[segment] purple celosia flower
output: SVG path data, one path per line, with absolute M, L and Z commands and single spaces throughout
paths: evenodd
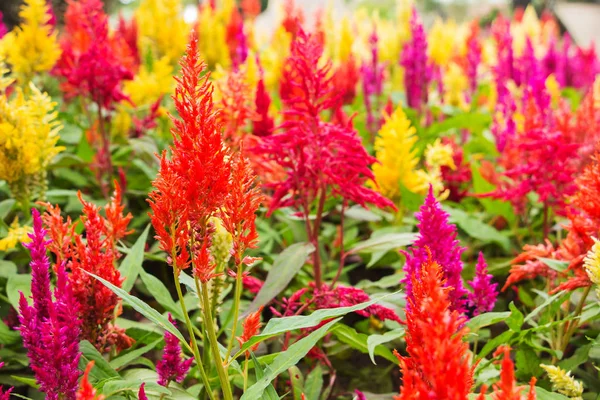
M 444 286 L 453 288 L 448 294 L 452 310 L 464 312 L 467 292 L 464 288 L 461 274 L 464 267 L 460 257 L 465 248 L 461 247 L 457 237 L 457 228 L 448 222 L 449 215 L 441 207 L 440 203 L 435 199 L 431 185 L 424 203 L 415 215 L 418 221 L 419 235 L 409 252 L 402 252 L 406 257 L 406 262 L 404 268 L 405 276 L 402 282 L 406 284 L 406 298 L 413 298 L 411 278 L 414 274 L 418 274 L 421 267 L 429 258 L 429 252 L 433 260 L 437 262 L 442 268 L 446 282 Z
M 478 81 L 477 80 L 477 73 L 478 67 L 481 61 L 481 46 L 476 34 L 472 34 L 469 38 L 467 42 L 466 67 L 466 74 L 468 79 L 469 85 L 470 96 L 473 96 L 477 90 Z
M 561 56 L 557 49 L 556 40 L 554 37 L 551 37 L 549 45 L 547 51 L 541 61 L 541 68 L 544 76 L 546 79 L 549 75 L 554 74 L 555 78 L 561 87 L 565 86 L 564 85 L 564 71 L 562 67 Z
M 477 263 L 475 277 L 469 283 L 473 289 L 473 292 L 468 295 L 468 305 L 473 308 L 473 315 L 475 316 L 485 312 L 490 312 L 494 307 L 498 294 L 497 289 L 497 283 L 492 283 L 492 275 L 488 273 L 487 265 L 482 252 L 480 252 Z
M 139 389 L 138 394 L 138 400 L 148 400 L 148 398 L 145 392 L 145 383 L 142 383 Z
M 10 394 L 14 388 L 10 388 L 6 391 L 5 392 L 2 386 L 0 386 L 0 400 L 9 400 L 10 396 Z M 4 366 L 4 362 L 0 362 L 0 369 Z
M 577 47 L 577 51 L 568 61 L 573 72 L 571 76 L 571 86 L 585 91 L 592 86 L 595 80 L 596 76 L 600 71 L 600 64 L 596 54 L 594 45 L 592 43 L 589 48 L 585 49 L 581 47 Z
M 364 101 L 367 113 L 367 126 L 370 132 L 376 132 L 379 128 L 378 123 L 375 119 L 373 109 L 372 98 L 373 96 L 377 97 L 381 95 L 383 90 L 383 85 L 385 66 L 384 64 L 379 62 L 378 49 L 378 37 L 376 29 L 375 27 L 372 33 L 369 37 L 369 43 L 371 50 L 371 58 L 370 62 L 364 62 L 360 68 L 360 72 L 362 80 Z
M 180 383 L 184 380 L 193 361 L 193 359 L 183 360 L 182 358 L 181 349 L 178 338 L 166 330 L 164 335 L 165 345 L 162 359 L 156 363 L 156 369 L 159 376 L 158 384 L 167 387 L 170 381 L 175 381 Z M 169 314 L 169 320 L 175 325 L 175 321 Z
M 241 64 L 245 62 L 248 56 L 249 51 L 248 46 L 248 41 L 246 33 L 244 31 L 244 26 L 243 21 L 239 25 L 238 30 L 236 34 L 236 40 L 237 44 L 236 51 L 236 56 L 234 59 L 234 63 L 236 68 Z
M 501 118 L 495 117 L 491 128 L 491 131 L 495 138 L 498 151 L 502 152 L 508 142 L 516 133 L 516 124 L 513 117 L 516 110 L 516 104 L 512 94 L 507 86 L 508 78 L 504 76 L 502 71 L 497 68 L 494 71 L 495 84 L 497 92 L 496 115 L 500 115 Z
M 360 391 L 357 389 L 356 388 L 354 392 L 356 396 L 356 400 L 367 400 L 366 396 Z
M 418 15 L 417 11 L 414 7 L 410 22 L 411 30 L 411 38 L 405 45 L 402 51 L 400 63 L 404 68 L 404 80 L 408 106 L 420 112 L 423 106 L 428 100 L 428 87 L 431 76 L 431 69 L 427 62 L 427 41 L 423 26 Z
M 68 283 L 68 277 L 62 265 L 57 266 L 57 285 L 52 299 L 49 274 L 50 263 L 46 253 L 46 247 L 49 242 L 45 240 L 46 230 L 44 230 L 39 212 L 35 208 L 32 212 L 33 218 L 33 234 L 28 235 L 33 241 L 25 245 L 30 251 L 32 260 L 30 264 L 32 280 L 31 286 L 33 305 L 29 305 L 22 291 L 20 301 L 19 329 L 30 360 L 30 366 L 34 373 L 38 384 L 49 400 L 61 399 L 68 400 L 75 399 L 79 377 L 78 364 L 80 356 L 79 346 L 80 322 L 77 317 L 78 304 Z
M 494 22 L 491 29 L 497 49 L 497 63 L 493 70 L 496 81 L 500 81 L 505 82 L 509 79 L 513 79 L 515 74 L 513 64 L 514 60 L 513 45 L 513 39 L 510 30 L 510 22 L 502 17 L 498 17 Z
M 534 50 L 532 42 L 529 37 L 527 37 L 525 47 L 522 55 L 518 58 L 517 62 L 518 68 L 515 68 L 514 75 L 514 80 L 516 85 L 520 86 L 524 85 L 528 83 L 532 77 L 536 76 L 538 72 L 538 62 Z

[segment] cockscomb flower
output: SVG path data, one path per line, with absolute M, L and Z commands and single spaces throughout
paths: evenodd
M 494 307 L 498 294 L 497 287 L 497 283 L 492 283 L 492 275 L 488 273 L 487 264 L 482 252 L 480 252 L 476 266 L 475 276 L 472 281 L 469 282 L 472 288 L 472 292 L 468 294 L 468 304 L 473 310 L 473 315 L 478 315 L 483 313 L 492 311 Z
M 221 135 L 222 126 L 214 109 L 212 97 L 212 87 L 208 81 L 208 73 L 201 77 L 205 69 L 205 64 L 199 60 L 198 38 L 194 33 L 189 43 L 187 53 L 181 60 L 181 77 L 176 78 L 177 84 L 173 98 L 176 109 L 181 119 L 171 116 L 174 126 L 171 131 L 173 138 L 173 145 L 169 147 L 170 158 L 166 149 L 161 156 L 159 173 L 153 183 L 154 189 L 149 195 L 149 202 L 152 211 L 150 217 L 161 249 L 167 253 L 169 263 L 178 270 L 188 268 L 193 261 L 196 272 L 201 273 L 203 279 L 210 279 L 215 264 L 210 255 L 210 233 L 209 218 L 217 215 L 218 210 L 223 207 L 230 190 L 231 174 L 231 157 L 229 149 L 225 147 Z
M 173 83 L 173 67 L 169 58 L 165 56 L 159 59 L 153 61 L 149 64 L 143 64 L 131 81 L 125 81 L 124 86 L 124 92 L 135 106 L 148 106 L 154 103 L 159 99 L 172 91 Z
M 185 50 L 190 28 L 183 19 L 183 11 L 181 2 L 177 0 L 147 0 L 141 2 L 135 13 L 135 18 L 138 28 L 138 46 L 142 55 L 146 55 L 149 51 L 154 57 L 159 58 L 166 57 L 171 64 L 175 64 Z
M 45 0 L 26 0 L 19 14 L 22 23 L 0 39 L 0 53 L 11 66 L 13 72 L 25 83 L 29 82 L 35 74 L 43 72 L 50 71 L 60 57 L 60 48 L 57 41 L 57 34 L 50 23 L 49 6 Z
M 148 400 L 148 398 L 145 392 L 145 383 L 142 383 L 139 389 L 138 394 L 138 400 Z
M 411 30 L 411 38 L 404 46 L 402 51 L 400 63 L 404 68 L 404 79 L 408 106 L 421 112 L 423 106 L 427 104 L 428 100 L 428 88 L 431 75 L 431 69 L 427 62 L 427 39 L 425 35 L 424 29 L 418 14 L 417 10 L 413 8 L 410 22 Z
M 235 337 L 241 347 L 245 343 L 250 340 L 253 336 L 258 334 L 260 330 L 261 324 L 260 320 L 263 309 L 262 305 L 258 310 L 254 312 L 249 314 L 246 318 L 243 323 L 243 332 L 241 337 Z M 259 345 L 259 342 L 251 347 L 246 353 L 246 357 L 250 356 L 250 351 L 256 351 Z
M 80 322 L 78 315 L 79 305 L 74 295 L 63 265 L 56 266 L 57 283 L 53 298 L 50 287 L 50 264 L 46 251 L 47 241 L 45 237 L 46 233 L 39 213 L 35 208 L 32 212 L 33 220 L 33 232 L 30 236 L 33 241 L 25 246 L 30 250 L 32 260 L 30 264 L 32 280 L 31 287 L 33 304 L 29 305 L 23 293 L 20 294 L 19 309 L 20 332 L 30 361 L 30 367 L 33 371 L 41 391 L 45 393 L 47 399 L 54 400 L 62 399 L 75 400 L 79 377 L 78 364 L 80 356 L 79 348 Z
M 5 237 L 0 240 L 0 251 L 6 251 L 12 249 L 16 247 L 18 243 L 28 243 L 30 240 L 29 234 L 32 232 L 32 228 L 29 226 L 23 226 L 19 225 L 19 221 L 16 217 L 15 220 L 11 224 Z
M 369 44 L 371 52 L 371 59 L 362 63 L 360 70 L 363 94 L 367 115 L 367 127 L 373 132 L 379 129 L 379 121 L 376 121 L 375 114 L 379 111 L 375 109 L 376 100 L 382 94 L 385 69 L 385 64 L 380 62 L 378 46 L 379 39 L 376 28 L 374 26 L 373 31 L 369 37 Z
M 76 400 L 103 400 L 105 397 L 96 393 L 96 390 L 89 381 L 89 374 L 94 365 L 94 361 L 90 361 L 87 365 L 80 383 L 79 388 L 76 395 Z
M 442 186 L 448 190 L 448 200 L 459 203 L 462 198 L 467 196 L 472 178 L 470 163 L 465 159 L 462 148 L 458 145 L 453 137 L 445 137 L 441 140 L 443 144 L 448 145 L 452 148 L 452 157 L 455 168 L 448 166 L 441 166 Z
M 467 49 L 466 58 L 466 63 L 465 72 L 467 76 L 469 84 L 469 90 L 470 98 L 476 93 L 478 84 L 478 68 L 481 62 L 482 54 L 482 46 L 479 40 L 479 26 L 475 20 L 470 26 L 470 30 L 466 42 Z
M 236 70 L 245 62 L 249 52 L 247 35 L 244 29 L 244 21 L 237 7 L 233 7 L 229 16 L 229 20 L 226 26 L 226 41 L 228 46 L 230 58 L 232 63 L 232 67 Z
M 271 98 L 265 86 L 264 79 L 261 77 L 256 86 L 255 101 L 255 113 L 257 118 L 253 120 L 253 135 L 261 137 L 267 136 L 273 134 L 274 124 L 274 119 L 270 116 L 269 111 L 271 103 Z
M 46 211 L 44 221 L 49 228 L 54 245 L 49 248 L 70 270 L 69 280 L 75 297 L 81 305 L 79 316 L 82 322 L 82 338 L 91 342 L 98 350 L 108 352 L 115 346 L 117 350 L 128 348 L 133 342 L 120 328 L 113 325 L 115 314 L 119 307 L 119 298 L 109 289 L 86 272 L 90 272 L 108 281 L 119 288 L 123 279 L 114 264 L 120 256 L 116 246 L 117 242 L 130 233 L 127 229 L 128 223 L 133 218 L 131 214 L 124 215 L 123 210 L 121 189 L 115 181 L 115 191 L 113 196 L 104 208 L 105 217 L 100 214 L 100 207 L 84 200 L 79 193 L 79 198 L 83 206 L 83 214 L 81 218 L 85 231 L 85 241 L 83 236 L 74 232 L 75 223 L 70 225 L 60 215 L 60 208 L 45 203 Z
M 14 387 L 9 388 L 8 390 L 4 390 L 4 389 L 1 385 L 0 388 L 0 400 L 10 400 L 10 395 L 14 388 Z M 0 369 L 4 366 L 4 362 L 0 362 Z M 0 18 L 1 20 L 1 16 L 0 14 Z
M 460 66 L 456 63 L 452 62 L 444 72 L 442 80 L 443 82 L 443 98 L 444 104 L 456 107 L 466 111 L 468 108 L 466 94 L 469 89 L 469 83 L 468 78 Z
M 282 181 L 269 184 L 275 190 L 269 212 L 282 207 L 291 206 L 307 215 L 311 212 L 308 208 L 315 199 L 329 195 L 339 197 L 365 206 L 369 203 L 379 207 L 393 206 L 391 202 L 376 192 L 364 186 L 366 182 L 375 178 L 369 167 L 376 160 L 365 151 L 358 133 L 349 125 L 341 125 L 324 122 L 319 113 L 336 106 L 338 94 L 332 92 L 333 88 L 330 76 L 331 62 L 320 63 L 323 50 L 322 46 L 315 37 L 307 34 L 300 30 L 292 46 L 292 52 L 287 61 L 282 87 L 288 87 L 287 94 L 283 99 L 285 123 L 281 127 L 282 132 L 264 138 L 259 151 L 274 160 L 286 170 L 288 176 Z
M 427 400 L 431 399 L 466 400 L 471 391 L 474 369 L 471 363 L 468 344 L 462 340 L 468 331 L 464 326 L 465 318 L 458 312 L 451 309 L 452 303 L 449 297 L 453 289 L 445 284 L 442 267 L 429 256 L 411 275 L 412 296 L 407 298 L 406 317 L 406 340 L 408 356 L 401 356 L 394 351 L 400 362 L 400 368 L 403 375 L 400 395 L 395 397 L 396 400 Z
M 552 383 L 553 389 L 554 390 L 574 400 L 581 400 L 583 393 L 583 384 L 572 377 L 570 372 L 566 371 L 559 367 L 551 365 L 547 365 L 541 364 L 540 367 L 544 369 L 548 375 Z
M 167 387 L 172 380 L 180 384 L 185 379 L 193 361 L 193 357 L 187 360 L 182 359 L 181 347 L 179 341 L 176 336 L 165 330 L 164 337 L 165 345 L 162 358 L 156 364 L 156 370 L 159 377 L 158 384 Z M 172 324 L 176 325 L 176 323 L 169 313 L 169 319 Z
M 356 95 L 356 88 L 359 78 L 359 70 L 354 56 L 350 55 L 347 59 L 341 62 L 337 67 L 334 73 L 333 84 L 336 91 L 340 93 L 341 98 L 340 99 L 342 104 L 352 104 L 353 101 Z
M 71 99 L 77 96 L 89 98 L 100 107 L 112 109 L 115 104 L 127 98 L 121 87 L 122 81 L 134 78 L 132 69 L 135 64 L 135 58 L 130 52 L 129 47 L 122 38 L 109 33 L 108 17 L 103 10 L 103 3 L 99 0 L 83 0 L 79 1 L 69 0 L 67 10 L 65 14 L 65 33 L 61 39 L 62 55 L 54 71 L 58 75 L 64 79 L 61 85 L 67 99 Z
M 125 19 L 122 14 L 119 14 L 118 22 L 115 33 L 118 36 L 122 37 L 133 59 L 133 69 L 137 70 L 141 62 L 141 56 L 138 44 L 139 34 L 138 26 L 136 19 L 132 17 L 128 20 Z
M 461 256 L 465 249 L 457 239 L 457 228 L 448 222 L 449 214 L 443 210 L 438 200 L 434 196 L 433 189 L 431 186 L 422 206 L 415 216 L 418 221 L 417 225 L 419 232 L 418 237 L 409 251 L 403 252 L 407 258 L 404 267 L 405 277 L 402 282 L 406 284 L 406 291 L 407 299 L 412 300 L 414 296 L 413 280 L 418 279 L 421 267 L 430 258 L 441 266 L 446 287 L 451 288 L 448 294 L 451 309 L 464 313 L 467 293 L 464 287 L 461 275 L 463 268 Z
M 526 397 L 522 396 L 524 388 L 523 386 L 518 386 L 515 377 L 514 364 L 510 357 L 511 348 L 508 346 L 500 346 L 493 355 L 496 357 L 503 353 L 503 360 L 501 361 L 500 380 L 499 382 L 493 385 L 494 390 L 491 394 L 491 398 L 494 400 L 536 400 L 536 395 L 535 386 L 536 378 L 533 376 L 530 382 L 529 389 Z M 487 388 L 484 384 L 481 389 L 481 393 L 476 400 L 483 400 L 486 398 L 485 393 Z
M 13 197 L 22 202 L 43 198 L 46 190 L 46 176 L 48 167 L 56 155 L 65 148 L 57 146 L 61 126 L 57 119 L 57 114 L 54 110 L 55 104 L 47 94 L 42 92 L 31 83 L 29 87 L 29 94 L 25 95 L 24 91 L 19 86 L 10 100 L 6 90 L 11 83 L 11 79 L 0 79 L 0 179 L 7 181 Z M 3 65 L 0 61 L 0 75 L 4 75 L 6 71 Z

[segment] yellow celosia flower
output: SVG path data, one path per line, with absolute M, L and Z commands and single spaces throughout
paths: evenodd
M 212 237 L 211 254 L 218 265 L 223 265 L 227 263 L 231 257 L 231 251 L 233 243 L 233 239 L 230 233 L 225 228 L 221 220 L 216 217 L 210 217 L 209 222 L 213 224 L 215 230 Z
M 438 17 L 433 24 L 428 37 L 428 47 L 430 59 L 438 66 L 446 66 L 449 62 L 454 52 L 457 28 L 456 24 L 450 20 L 445 23 Z
M 339 36 L 338 47 L 338 51 L 336 59 L 341 62 L 347 61 L 352 53 L 352 48 L 354 40 L 354 34 L 353 34 L 350 21 L 346 18 L 343 18 L 341 26 Z
M 125 81 L 124 86 L 124 91 L 130 98 L 133 103 L 137 106 L 149 105 L 155 103 L 161 96 L 171 93 L 174 81 L 173 74 L 174 73 L 170 58 L 166 55 L 161 58 L 153 61 L 150 66 L 142 65 L 133 80 Z
M 465 98 L 465 93 L 469 86 L 468 80 L 461 67 L 455 63 L 451 63 L 443 75 L 444 93 L 444 103 L 448 105 L 454 106 L 466 111 L 469 108 Z
M 433 143 L 428 145 L 425 151 L 425 157 L 426 163 L 428 168 L 433 169 L 438 169 L 446 166 L 456 170 L 456 166 L 453 159 L 453 150 L 451 145 L 447 144 L 443 144 L 439 138 Z
M 261 54 L 261 61 L 264 71 L 264 77 L 265 85 L 269 90 L 273 90 L 278 87 L 281 76 L 284 63 L 288 55 L 292 38 L 290 34 L 280 25 L 275 32 L 270 43 L 269 47 L 264 50 Z
M 185 51 L 190 31 L 190 27 L 185 22 L 182 16 L 181 2 L 178 0 L 143 0 L 140 5 L 135 14 L 139 36 L 138 43 L 143 56 L 150 50 L 155 57 L 161 57 L 166 56 L 172 64 L 176 63 Z
M 584 260 L 584 267 L 588 276 L 592 282 L 596 285 L 596 293 L 600 296 L 600 242 L 597 238 L 593 238 L 594 244 L 587 254 Z
M 244 72 L 245 78 L 245 82 L 248 86 L 254 90 L 260 78 L 260 72 L 255 53 L 252 51 L 250 51 L 245 61 L 240 68 Z
M 15 248 L 18 243 L 26 243 L 30 241 L 28 234 L 32 232 L 32 228 L 28 226 L 20 226 L 19 223 L 18 218 L 16 218 L 10 226 L 7 234 L 5 238 L 0 239 L 0 251 L 4 251 Z
M 552 383 L 554 390 L 575 400 L 581 400 L 583 392 L 583 385 L 572 377 L 570 373 L 556 366 L 540 364 L 540 366 L 546 371 Z
M 21 88 L 17 88 L 13 99 L 9 100 L 4 91 L 6 87 L 0 87 L 0 180 L 7 180 L 13 194 L 18 200 L 28 200 L 31 196 L 38 197 L 42 196 L 45 190 L 45 179 L 46 169 L 51 161 L 63 148 L 55 145 L 59 139 L 58 132 L 62 126 L 56 120 L 57 114 L 54 110 L 55 105 L 47 94 L 43 93 L 31 82 L 29 86 L 31 95 L 26 97 Z
M 550 74 L 547 78 L 545 82 L 545 86 L 547 90 L 551 97 L 552 106 L 557 107 L 561 97 L 561 93 L 560 86 L 554 74 Z
M 15 28 L 0 40 L 0 54 L 11 66 L 13 72 L 27 82 L 37 73 L 48 71 L 54 66 L 60 56 L 60 48 L 57 41 L 57 34 L 49 22 L 48 6 L 45 0 L 26 0 L 19 14 L 22 21 L 21 25 Z
M 400 183 L 410 191 L 420 193 L 426 188 L 424 176 L 416 171 L 419 160 L 414 146 L 417 140 L 416 131 L 406 116 L 401 107 L 398 107 L 391 116 L 387 118 L 385 123 L 380 130 L 375 142 L 376 159 L 380 162 L 373 165 L 373 172 L 380 191 L 383 195 L 391 199 L 398 199 L 400 194 Z
M 520 22 L 513 22 L 511 25 L 511 32 L 513 39 L 513 49 L 516 56 L 522 56 L 528 37 L 533 44 L 536 51 L 536 55 L 541 56 L 541 54 L 537 54 L 540 50 L 539 43 L 541 36 L 541 26 L 535 10 L 531 4 L 526 9 Z
M 201 8 L 197 24 L 199 43 L 199 49 L 200 53 L 209 67 L 213 69 L 218 65 L 227 68 L 231 63 L 229 52 L 229 48 L 226 41 L 226 24 L 230 15 L 225 10 L 219 11 L 213 10 L 207 1 Z

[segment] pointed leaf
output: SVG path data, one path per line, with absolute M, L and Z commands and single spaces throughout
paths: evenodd
M 127 292 L 131 291 L 139 273 L 142 269 L 142 265 L 144 257 L 144 250 L 150 227 L 150 223 L 146 227 L 135 243 L 131 248 L 129 252 L 122 262 L 119 269 L 121 276 L 125 277 L 125 279 L 121 286 L 123 290 Z

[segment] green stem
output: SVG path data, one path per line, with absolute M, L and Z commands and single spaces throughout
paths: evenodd
M 175 285 L 182 311 L 191 340 L 192 344 L 192 351 L 206 391 L 210 399 L 213 400 L 214 396 L 206 373 L 204 369 L 193 327 L 184 302 L 181 287 L 179 280 L 179 271 L 176 267 L 175 262 L 175 254 L 172 255 Z
M 230 338 L 225 359 L 225 362 L 228 363 L 233 347 L 238 324 L 240 303 L 241 299 L 242 289 L 243 273 L 242 262 L 237 267 L 237 271 L 235 288 L 233 308 L 233 316 L 231 337 Z
M 207 333 L 220 382 L 224 400 L 233 400 L 232 392 L 227 371 L 224 367 L 223 361 L 221 358 L 219 350 L 218 343 L 214 326 L 214 321 L 210 309 L 210 299 L 208 295 L 208 286 L 206 282 L 201 282 L 202 288 L 201 286 L 202 309 L 204 316 L 204 324 Z M 195 276 L 196 281 L 199 279 Z
M 247 354 L 246 356 L 244 368 L 244 377 L 243 388 L 244 392 L 246 392 L 248 381 L 248 366 L 249 362 Z M 255 368 L 257 368 L 256 366 Z
M 565 334 L 562 339 L 562 343 L 561 350 L 563 353 L 568 345 L 571 338 L 575 331 L 579 325 L 579 320 L 575 319 L 570 322 L 570 323 Z M 585 287 L 585 289 L 575 311 L 575 318 L 579 317 L 583 309 L 586 300 L 591 290 L 591 286 Z

